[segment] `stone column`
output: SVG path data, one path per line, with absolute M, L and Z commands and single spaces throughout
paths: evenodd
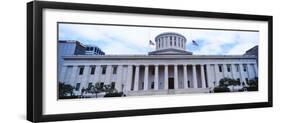
M 81 90 L 84 86 L 84 89 L 86 89 L 88 84 L 88 79 L 90 68 L 90 66 L 85 66 L 84 69 L 82 77 L 81 88 L 80 88 Z
M 202 84 L 202 88 L 206 88 L 205 74 L 204 71 L 204 65 L 200 65 L 201 67 L 201 76 Z
M 145 69 L 144 78 L 144 90 L 148 90 L 148 76 L 149 66 L 147 65 L 145 65 Z
M 169 45 L 167 37 L 164 37 L 165 42 L 165 46 L 166 48 L 170 46 Z
M 193 78 L 193 82 L 194 88 L 198 88 L 197 79 L 196 66 L 197 65 L 192 65 Z
M 183 44 L 182 40 L 180 38 L 180 46 L 182 49 Z
M 138 91 L 139 79 L 139 65 L 136 65 L 135 72 L 134 85 L 134 91 Z
M 215 85 L 214 86 L 220 85 L 219 84 L 219 80 L 218 76 L 219 72 L 218 73 L 219 67 L 218 69 L 218 64 L 214 64 L 214 73 L 215 81 Z
M 183 73 L 184 75 L 183 76 L 184 88 L 188 88 L 187 77 L 187 65 L 183 65 Z
M 63 66 L 60 73 L 58 73 L 59 75 L 59 82 L 65 83 L 64 82 L 66 81 L 64 80 L 65 78 L 67 67 L 68 66 Z
M 71 75 L 70 79 L 69 83 L 70 82 L 69 84 L 72 84 L 70 85 L 75 86 L 77 74 L 78 66 L 73 66 Z
M 158 83 L 159 85 L 158 79 L 159 81 L 158 74 L 159 74 L 158 69 L 158 65 L 155 65 L 155 68 L 154 73 L 155 71 L 154 76 L 154 90 L 158 90 Z
M 101 66 L 102 65 L 96 65 L 94 77 L 94 83 L 93 84 L 97 83 L 95 82 L 100 82 L 100 78 L 101 70 L 100 72 Z
M 247 84 L 244 77 L 243 72 L 243 66 L 240 62 L 239 66 L 239 70 L 240 78 L 241 86 L 244 81 L 245 85 Z
M 258 77 L 258 68 L 256 62 L 254 65 L 255 75 L 255 77 Z
M 165 65 L 164 72 L 164 89 L 168 89 L 168 65 Z
M 112 65 L 107 65 L 106 68 L 106 73 L 105 77 L 106 75 L 105 82 L 106 83 L 108 84 L 111 83 L 112 67 Z
M 252 78 L 250 72 L 251 64 L 247 64 L 246 67 L 247 65 L 247 71 L 249 81 L 251 78 Z
M 235 79 L 236 81 L 235 74 L 235 64 L 231 64 L 231 69 L 232 79 Z
M 127 74 L 127 83 L 126 81 L 127 85 L 126 83 L 126 89 L 127 91 L 131 91 L 132 81 L 132 75 L 133 71 L 132 73 L 133 69 L 132 65 L 128 65 Z
M 184 48 L 185 49 L 186 49 L 186 45 L 185 44 L 186 44 L 186 40 L 183 40 L 184 44 L 183 44 Z
M 163 46 L 164 48 L 166 44 L 165 43 L 165 38 L 161 38 L 163 39 L 161 41 L 163 42 Z
M 123 80 L 122 82 L 123 74 L 123 65 L 118 65 L 117 67 L 116 80 L 117 78 L 116 83 L 116 88 L 118 91 L 119 92 L 123 91 L 122 88 Z
M 158 49 L 160 49 L 160 41 L 158 39 L 157 44 Z
M 227 77 L 227 68 L 226 64 L 224 64 L 222 65 L 223 69 L 223 77 Z
M 178 69 L 177 65 L 174 65 L 174 89 L 178 89 Z
M 213 78 L 211 79 L 212 76 L 210 75 L 211 71 L 211 67 L 210 64 L 206 64 L 207 80 L 208 86 L 209 87 L 213 87 L 213 81 L 212 83 Z

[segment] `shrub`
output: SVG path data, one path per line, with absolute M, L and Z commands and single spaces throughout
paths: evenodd
M 230 92 L 230 89 L 228 87 L 224 86 L 218 86 L 220 87 L 215 87 L 214 90 L 215 93 L 226 92 Z
M 242 84 L 240 82 L 240 81 L 234 79 L 228 78 L 222 78 L 219 82 L 219 86 L 228 86 L 233 85 L 234 86 Z
M 107 93 L 103 96 L 106 97 L 119 97 L 123 96 L 123 92 L 117 92 L 115 93 Z
M 246 87 L 248 91 L 258 91 L 258 78 L 253 78 L 255 79 L 252 79 L 247 82 L 248 86 L 249 87 Z

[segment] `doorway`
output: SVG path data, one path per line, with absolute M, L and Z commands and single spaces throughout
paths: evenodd
M 174 89 L 174 78 L 169 78 L 168 81 L 168 89 Z

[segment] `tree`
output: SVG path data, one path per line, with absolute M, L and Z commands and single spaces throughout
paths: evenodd
M 219 86 L 218 86 L 214 88 L 214 92 L 229 92 L 230 91 L 228 87 L 228 86 L 232 86 L 232 90 L 234 90 L 234 86 L 239 85 L 241 84 L 239 80 L 237 80 L 230 78 L 224 77 L 226 78 L 222 78 L 219 82 Z
M 69 84 L 64 84 L 66 83 L 59 82 L 59 98 L 62 98 L 68 96 L 68 95 L 73 96 L 73 93 L 74 87 Z
M 98 96 L 98 93 L 106 92 L 105 93 L 104 97 L 111 97 L 122 96 L 123 94 L 123 92 L 118 93 L 118 92 L 115 87 L 114 83 L 108 84 L 104 84 L 99 82 L 97 83 L 96 84 L 91 86 L 86 89 L 86 93 L 96 94 L 96 98 L 98 98 L 97 94 Z
M 256 77 L 257 78 L 252 79 L 247 82 L 248 87 L 246 88 L 250 91 L 257 91 L 258 89 L 258 78 Z
M 109 84 L 104 86 L 105 88 L 106 95 L 105 93 L 104 97 L 119 97 L 124 96 L 124 94 L 121 90 L 121 92 L 117 92 L 119 91 L 115 88 L 115 84 L 113 83 Z
M 87 94 L 88 93 L 95 94 L 96 96 L 96 98 L 98 98 L 97 94 L 98 96 L 98 93 L 100 93 L 104 91 L 104 84 L 103 84 L 99 82 L 95 83 L 97 84 L 88 87 L 88 89 L 86 89 Z
M 119 92 L 116 90 L 114 85 L 112 84 L 107 84 L 109 85 L 104 85 L 104 92 L 105 90 L 106 94 L 111 93 L 115 93 Z

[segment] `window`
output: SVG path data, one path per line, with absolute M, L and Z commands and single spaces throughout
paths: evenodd
M 144 89 L 144 82 L 142 82 L 141 85 L 142 89 Z
M 117 66 L 114 66 L 113 69 L 113 74 L 116 74 L 117 72 Z
M 172 36 L 170 36 L 170 41 L 172 41 Z
M 176 41 L 174 41 L 174 46 L 176 46 Z
M 172 41 L 170 41 L 170 46 L 172 46 Z
M 80 88 L 80 83 L 76 83 L 75 91 L 76 90 L 77 92 Z
M 231 70 L 231 65 L 227 65 L 227 71 L 230 72 Z
M 247 65 L 245 64 L 243 64 L 243 71 L 246 72 L 247 70 Z
M 84 66 L 80 66 L 82 67 L 79 67 L 79 75 L 82 75 L 84 70 Z
M 90 47 L 90 51 L 93 51 L 93 47 Z
M 188 79 L 187 83 L 189 89 L 190 87 L 190 81 Z
M 219 65 L 219 72 L 222 72 L 222 65 Z
M 92 83 L 90 83 L 92 82 L 88 83 L 88 88 L 91 88 L 92 87 Z
M 90 72 L 91 75 L 95 74 L 95 66 L 91 66 L 91 74 Z
M 102 74 L 105 74 L 106 72 L 106 66 L 102 66 Z

